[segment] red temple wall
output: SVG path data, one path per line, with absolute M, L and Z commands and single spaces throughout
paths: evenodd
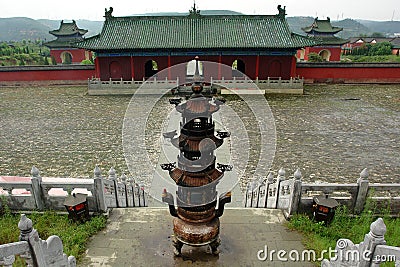
M 17 84 L 20 82 L 30 84 L 34 84 L 42 82 L 51 81 L 47 84 L 86 84 L 87 80 L 95 76 L 95 69 L 93 65 L 70 65 L 66 66 L 28 66 L 8 67 L 4 67 L 0 68 L 0 83 L 4 85 L 8 85 Z
M 309 47 L 307 55 L 310 53 L 315 53 L 319 54 L 322 50 L 328 50 L 331 54 L 329 60 L 330 61 L 340 61 L 341 52 L 341 48 L 339 47 Z
M 99 66 L 100 66 L 100 70 L 99 72 L 101 80 L 118 79 L 118 80 L 122 78 L 124 80 L 131 80 L 131 74 L 130 59 L 127 57 L 100 57 L 98 58 L 97 58 Z
M 297 75 L 304 78 L 306 83 L 400 83 L 400 64 L 370 63 L 372 64 L 364 63 L 353 64 L 349 63 L 299 63 L 297 66 Z
M 88 57 L 92 53 L 83 49 L 51 49 L 50 52 L 50 56 L 54 57 L 57 63 L 58 64 L 62 64 L 62 54 L 65 52 L 67 52 L 71 54 L 72 56 L 72 63 L 80 63 L 83 61 L 81 60 L 89 59 Z
M 283 79 L 299 76 L 305 78 L 305 82 L 313 83 L 400 83 L 400 64 L 392 63 L 344 63 L 336 62 L 314 63 L 295 63 L 292 57 L 283 58 L 279 57 L 281 59 L 283 68 L 291 72 L 287 77 L 283 76 Z M 90 77 L 99 77 L 98 73 L 100 69 L 95 69 L 95 65 L 59 65 L 55 66 L 30 66 L 0 67 L 0 83 L 3 85 L 24 83 L 31 84 L 35 84 L 41 81 L 54 81 L 50 84 L 66 84 L 74 83 L 85 84 Z M 267 77 L 273 77 L 273 70 L 269 67 L 278 64 L 275 57 L 259 56 L 259 79 L 264 79 Z M 132 77 L 131 61 L 130 57 L 118 59 L 123 63 L 126 63 L 125 67 L 120 70 L 124 80 L 130 80 Z M 144 62 L 149 59 L 143 58 L 134 58 L 133 63 L 143 63 L 134 68 L 135 80 L 142 80 L 138 76 L 144 73 Z M 159 74 L 158 79 L 164 79 L 169 75 L 171 79 L 176 79 L 176 75 L 180 75 L 185 72 L 186 67 L 184 64 L 177 68 L 181 68 L 181 74 L 165 71 Z M 256 57 L 253 59 L 242 58 L 246 61 L 246 70 L 250 72 L 250 78 L 256 72 L 256 67 L 249 64 L 258 62 Z M 182 62 L 188 62 L 193 57 L 171 57 L 169 61 L 171 65 Z M 157 60 L 159 68 L 168 66 L 168 56 Z M 222 67 L 221 72 L 221 77 L 228 79 L 232 74 L 229 67 L 224 71 Z M 237 57 L 226 57 L 221 59 L 222 63 L 231 64 Z M 96 64 L 112 63 L 112 60 L 97 58 Z M 184 81 L 185 77 L 180 77 L 180 81 Z M 99 72 L 106 71 L 102 67 Z M 207 74 L 206 70 L 204 74 L 208 80 Z M 213 73 L 218 73 L 218 70 L 214 70 Z M 214 58 L 219 60 L 219 56 Z M 108 72 L 104 74 L 108 76 Z M 219 77 L 212 77 L 215 79 Z
M 182 82 L 185 78 L 185 71 L 186 65 L 179 66 L 169 71 L 159 73 L 167 67 L 189 62 L 195 58 L 192 56 L 139 56 L 128 57 L 98 57 L 96 63 L 99 67 L 98 74 L 102 80 L 117 79 L 131 80 L 133 76 L 135 80 L 147 79 L 145 71 L 145 65 L 149 60 L 153 60 L 157 63 L 159 72 L 157 76 L 158 79 L 164 79 L 167 77 L 171 79 L 178 77 Z M 230 67 L 219 68 L 215 70 L 211 68 L 218 67 L 211 65 L 204 68 L 204 75 L 206 80 L 212 79 L 232 79 L 232 71 L 231 66 L 235 60 L 240 60 L 244 62 L 245 68 L 245 74 L 251 79 L 266 79 L 269 77 L 282 77 L 282 79 L 288 79 L 294 76 L 295 72 L 295 57 L 291 56 L 216 56 L 203 56 L 199 57 L 199 61 L 207 61 L 225 64 Z
M 314 53 L 318 54 L 323 50 L 329 50 L 330 54 L 330 58 L 329 61 L 340 61 L 341 52 L 341 48 L 339 47 L 307 47 L 303 50 L 304 52 L 304 58 L 301 60 L 308 60 L 308 57 L 310 53 Z M 297 58 L 301 59 L 301 50 L 298 50 L 297 53 Z

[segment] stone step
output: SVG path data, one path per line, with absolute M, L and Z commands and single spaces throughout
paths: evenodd
M 264 261 L 259 260 L 257 255 L 260 250 L 268 249 L 267 254 L 272 250 L 284 250 L 288 252 L 295 249 L 301 253 L 304 248 L 301 242 L 301 235 L 287 229 L 284 225 L 285 220 L 281 210 L 240 208 L 226 208 L 221 220 L 220 236 L 221 240 L 220 252 L 219 256 L 212 255 L 208 246 L 196 247 L 184 246 L 182 250 L 183 257 L 174 257 L 171 236 L 173 235 L 172 224 L 173 218 L 169 215 L 168 208 L 128 208 L 124 209 L 115 209 L 110 212 L 109 223 L 105 229 L 91 239 L 85 257 L 79 266 L 210 266 L 314 266 L 308 262 L 283 262 L 278 260 L 276 251 L 272 261 L 268 258 Z M 259 255 L 264 256 L 263 252 Z

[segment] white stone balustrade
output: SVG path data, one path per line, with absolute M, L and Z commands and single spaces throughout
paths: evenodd
M 103 177 L 99 168 L 95 168 L 93 179 L 70 178 L 42 178 L 38 169 L 33 167 L 31 173 L 33 177 L 0 177 L 0 195 L 3 195 L 7 205 L 13 211 L 50 210 L 65 211 L 64 200 L 69 194 L 76 193 L 82 193 L 87 195 L 87 199 L 90 212 L 106 212 L 108 208 L 131 207 L 136 207 L 145 206 L 146 200 L 146 194 L 143 187 L 136 184 L 132 178 L 128 179 L 125 175 L 118 180 L 115 170 L 111 167 L 108 178 Z M 2 204 L 0 199 L 0 209 Z
M 275 179 L 271 172 L 266 179 L 262 178 L 257 181 L 252 181 L 248 183 L 245 199 L 245 207 L 268 208 L 278 208 L 284 210 L 287 216 L 289 216 L 297 212 L 310 212 L 314 196 L 327 194 L 331 197 L 335 198 L 341 205 L 345 205 L 356 214 L 360 213 L 363 209 L 368 196 L 377 203 L 377 207 L 384 209 L 390 201 L 391 212 L 397 215 L 400 211 L 400 183 L 390 183 L 386 184 L 378 183 L 369 183 L 368 178 L 368 172 L 366 168 L 360 173 L 360 177 L 356 183 L 345 184 L 329 183 L 303 183 L 301 180 L 302 176 L 300 170 L 297 170 L 290 179 L 285 179 L 285 172 L 282 168 Z

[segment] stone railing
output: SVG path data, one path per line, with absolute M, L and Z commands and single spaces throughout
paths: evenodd
M 230 94 L 234 93 L 245 94 L 257 94 L 280 93 L 288 93 L 303 94 L 304 80 L 302 79 L 290 77 L 292 78 L 285 80 L 280 77 L 269 77 L 265 80 L 259 80 L 257 77 L 254 81 L 246 78 L 242 79 L 238 79 L 234 77 L 234 78 L 230 80 L 226 80 L 223 78 L 219 80 L 215 80 L 211 79 L 211 86 L 215 85 L 221 87 L 221 94 Z M 230 88 L 228 90 L 223 88 Z
M 143 80 L 129 80 L 117 79 L 101 80 L 97 78 L 88 79 L 88 85 L 89 89 L 100 89 L 105 88 L 103 89 L 114 88 L 129 88 L 136 89 L 143 85 L 145 85 L 153 89 L 161 88 L 162 89 L 169 88 L 173 88 L 179 86 L 179 78 L 173 80 L 165 79 L 158 79 L 156 77 L 146 80 L 143 77 Z
M 178 76 L 176 79 L 158 79 L 157 77 L 153 77 L 146 80 L 129 80 L 117 79 L 101 80 L 97 78 L 88 79 L 88 91 L 90 95 L 117 94 L 134 94 L 138 88 L 144 89 L 139 92 L 143 94 L 149 94 L 160 93 L 160 90 L 165 90 L 166 94 L 172 89 L 178 88 L 179 86 L 190 81 L 181 81 Z M 213 88 L 219 88 L 218 93 L 221 89 L 221 94 L 227 94 L 232 93 L 238 90 L 243 94 L 254 94 L 255 90 L 259 94 L 269 93 L 275 92 L 279 93 L 279 90 L 295 90 L 292 92 L 299 92 L 303 90 L 304 79 L 293 77 L 287 80 L 285 80 L 280 77 L 268 77 L 267 79 L 263 80 L 258 79 L 252 80 L 245 77 L 233 77 L 230 79 L 226 79 L 223 77 L 219 79 L 210 78 L 210 86 Z M 291 92 L 289 91 L 282 91 L 282 93 L 287 92 Z M 230 88 L 228 90 L 223 88 Z
M 37 231 L 32 226 L 32 221 L 23 214 L 22 213 L 18 227 L 20 230 L 19 242 L 0 245 L 0 266 L 12 266 L 15 261 L 15 256 L 18 255 L 27 262 L 27 266 L 50 267 L 56 267 L 60 266 L 71 267 L 76 267 L 76 260 L 74 256 L 67 256 L 63 251 L 63 245 L 61 239 L 56 235 L 51 236 L 45 241 L 40 238 Z
M 327 194 L 331 197 L 336 199 L 340 204 L 345 205 L 352 211 L 357 214 L 362 211 L 368 197 L 376 203 L 376 207 L 378 212 L 386 209 L 389 203 L 392 214 L 398 214 L 400 211 L 400 183 L 394 183 L 387 184 L 377 183 L 369 183 L 368 178 L 368 172 L 366 168 L 360 173 L 360 177 L 357 181 L 357 183 L 349 184 L 323 183 L 304 183 L 301 181 L 302 175 L 298 169 L 291 178 L 286 178 L 286 173 L 282 168 L 275 179 L 271 172 L 266 179 L 262 179 L 248 183 L 245 199 L 245 207 L 274 208 L 283 209 L 288 217 L 297 212 L 311 212 L 311 208 L 314 196 Z
M 287 80 L 283 79 L 280 77 L 267 77 L 267 79 L 266 80 L 262 80 L 258 79 L 258 77 L 254 80 L 249 79 L 245 76 L 244 78 L 239 77 L 241 78 L 233 77 L 232 79 L 228 79 L 228 80 L 223 77 L 220 79 L 213 79 L 211 76 L 211 85 L 216 84 L 254 84 L 258 85 L 263 84 L 267 86 L 272 87 L 275 85 L 281 86 L 282 84 L 299 85 L 303 85 L 304 79 L 300 78 L 292 77 L 291 78 Z
M 360 267 L 379 266 L 381 263 L 388 262 L 394 263 L 396 267 L 400 265 L 400 247 L 388 246 L 384 238 L 384 234 L 386 233 L 386 226 L 382 218 L 379 218 L 371 224 L 369 233 L 365 235 L 364 241 L 359 244 L 354 244 L 351 240 L 342 238 L 337 241 L 333 257 L 330 259 L 324 259 L 321 264 L 322 267 L 339 267 L 343 266 L 352 267 Z
M 12 181 L 8 180 L 4 181 L 0 179 L 0 194 L 5 200 L 7 205 L 12 211 L 51 210 L 65 211 L 64 201 L 67 195 L 74 193 L 80 193 L 87 194 L 87 199 L 90 212 L 105 212 L 110 208 L 135 207 L 143 207 L 147 205 L 146 194 L 143 186 L 137 184 L 132 178 L 128 178 L 123 174 L 118 178 L 113 168 L 110 169 L 108 178 L 103 177 L 99 168 L 96 166 L 94 173 L 94 179 L 51 178 L 42 178 L 37 168 L 33 167 L 31 173 L 32 177 L 22 177 L 16 178 Z

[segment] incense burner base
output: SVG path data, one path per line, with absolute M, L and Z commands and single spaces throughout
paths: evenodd
M 219 254 L 218 247 L 220 245 L 219 232 L 220 225 L 219 218 L 215 218 L 208 222 L 204 223 L 190 223 L 180 219 L 181 218 L 174 218 L 173 222 L 174 238 L 173 236 L 174 253 L 176 256 L 180 256 L 183 245 L 196 246 L 194 247 L 209 245 L 213 254 Z

